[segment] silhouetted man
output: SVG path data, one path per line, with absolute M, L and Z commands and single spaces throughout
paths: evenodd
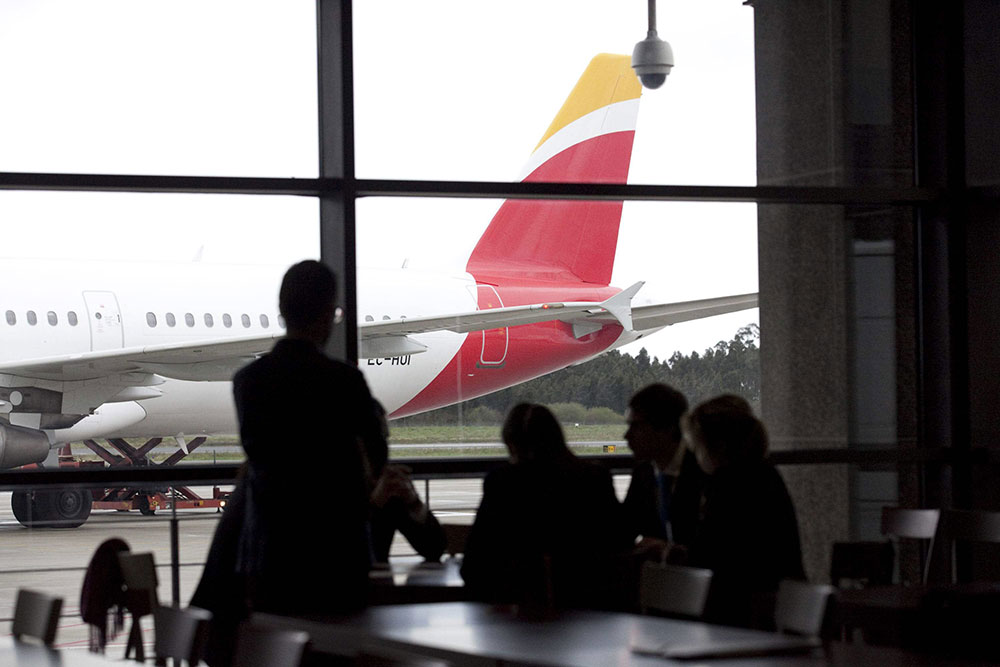
M 291 267 L 284 276 L 279 295 L 279 309 L 288 331 L 269 353 L 237 372 L 233 386 L 241 439 L 249 463 L 246 481 L 245 515 L 239 538 L 236 569 L 247 577 L 251 609 L 288 613 L 336 613 L 358 608 L 366 603 L 371 555 L 368 525 L 371 482 L 381 471 L 387 457 L 387 447 L 370 392 L 358 368 L 329 358 L 322 352 L 334 326 L 336 285 L 333 273 L 318 261 L 303 261 Z
M 638 545 L 656 555 L 665 553 L 667 545 L 691 545 L 699 518 L 699 509 L 706 478 L 693 453 L 682 445 L 681 417 L 687 411 L 688 403 L 682 393 L 666 385 L 657 383 L 643 388 L 630 399 L 626 415 L 628 428 L 624 436 L 636 459 L 631 481 L 623 506 L 627 528 L 632 539 L 642 538 Z

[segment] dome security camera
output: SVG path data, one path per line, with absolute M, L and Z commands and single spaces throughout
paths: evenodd
M 658 88 L 664 83 L 674 64 L 673 54 L 669 43 L 658 38 L 656 30 L 650 29 L 646 38 L 635 45 L 632 56 L 632 66 L 644 87 L 651 89 Z

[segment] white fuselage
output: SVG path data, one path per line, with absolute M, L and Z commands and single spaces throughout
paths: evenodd
M 213 340 L 230 336 L 280 334 L 282 330 L 277 311 L 277 294 L 284 266 L 57 261 L 0 259 L 0 284 L 7 286 L 0 295 L 0 363 L 119 348 Z M 162 395 L 142 400 L 108 403 L 72 428 L 55 431 L 55 439 L 62 442 L 110 434 L 123 437 L 234 433 L 236 428 L 229 381 L 196 382 L 168 379 L 157 387 Z M 469 274 L 449 275 L 404 269 L 396 270 L 359 270 L 358 321 L 471 311 L 476 309 L 475 282 Z M 422 353 L 393 358 L 360 361 L 371 390 L 390 413 L 410 400 L 443 370 L 459 349 L 467 334 L 436 332 L 413 336 L 428 349 Z

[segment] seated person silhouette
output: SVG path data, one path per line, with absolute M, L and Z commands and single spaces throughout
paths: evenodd
M 446 546 L 446 537 L 443 529 L 433 514 L 421 500 L 414 487 L 409 475 L 410 469 L 402 465 L 389 463 L 384 466 L 374 483 L 371 498 L 372 511 L 371 520 L 372 548 L 375 562 L 388 563 L 393 537 L 398 529 L 417 553 L 427 561 L 439 562 Z M 376 413 L 379 415 L 384 437 L 388 441 L 389 431 L 384 409 L 378 401 L 374 401 Z
M 511 462 L 489 473 L 484 482 L 482 499 L 467 541 L 461 574 L 473 597 L 494 602 L 523 604 L 526 609 L 550 610 L 554 608 L 615 606 L 619 591 L 613 578 L 614 564 L 619 554 L 630 546 L 619 527 L 620 510 L 608 471 L 596 465 L 579 459 L 568 449 L 559 422 L 546 407 L 535 404 L 519 404 L 510 411 L 501 432 Z
M 781 475 L 767 459 L 768 439 L 765 428 L 746 405 L 727 395 L 701 403 L 683 420 L 685 436 L 703 470 L 709 475 L 704 497 L 703 513 L 685 562 L 690 565 L 709 568 L 713 571 L 713 581 L 704 617 L 712 622 L 767 628 L 773 625 L 774 595 L 782 578 L 805 579 L 798 526 L 794 507 Z
M 682 445 L 681 419 L 689 406 L 683 394 L 668 385 L 655 383 L 642 388 L 631 397 L 626 414 L 628 426 L 625 438 L 636 459 L 630 485 L 623 503 L 624 527 L 630 541 L 638 540 L 636 550 L 639 557 L 661 560 L 670 546 L 689 545 L 694 538 L 706 476 L 699 466 L 693 453 Z

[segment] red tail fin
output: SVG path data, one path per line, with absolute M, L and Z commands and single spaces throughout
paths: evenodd
M 503 283 L 510 279 L 608 284 L 612 273 L 622 206 L 622 202 L 507 200 L 500 208 L 470 256 L 466 269 L 481 283 Z M 627 179 L 641 87 L 630 66 L 630 57 L 602 54 L 593 59 L 531 157 L 523 181 L 531 182 L 625 183 Z

